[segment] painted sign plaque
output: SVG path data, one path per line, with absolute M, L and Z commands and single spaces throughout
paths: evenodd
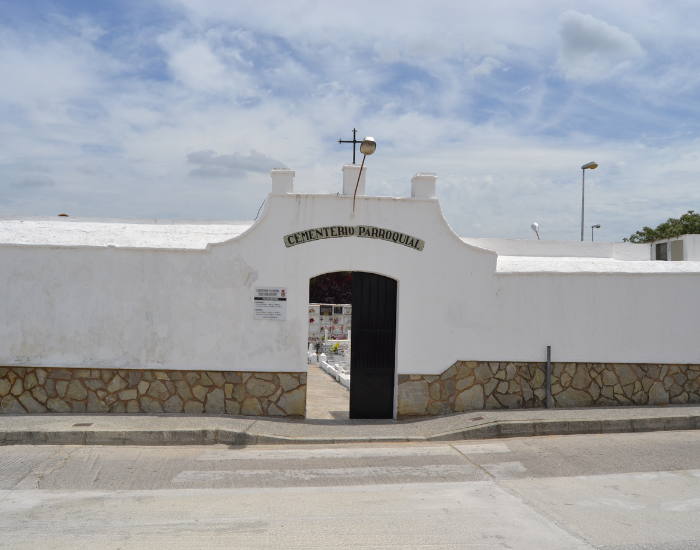
M 418 238 L 399 232 L 388 229 L 359 225 L 357 226 L 333 226 L 310 229 L 284 236 L 284 242 L 286 247 L 291 247 L 296 245 L 323 239 L 333 238 L 354 237 L 378 239 L 402 245 L 420 251 L 424 249 L 425 242 Z
M 254 319 L 277 320 L 286 320 L 286 310 L 287 288 L 277 287 L 254 287 Z

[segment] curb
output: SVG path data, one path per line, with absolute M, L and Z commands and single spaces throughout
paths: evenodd
M 592 420 L 497 421 L 458 430 L 425 436 L 378 436 L 356 437 L 290 437 L 268 434 L 258 434 L 224 429 L 140 430 L 25 430 L 20 429 L 0 432 L 0 445 L 125 445 L 148 446 L 189 445 L 207 445 L 222 444 L 234 446 L 294 444 L 299 445 L 312 444 L 391 443 L 452 441 L 520 437 L 623 433 L 694 430 L 700 429 L 700 416 L 679 416 Z
M 464 430 L 458 430 L 427 437 L 427 441 L 446 441 L 480 439 L 490 439 L 516 437 L 593 434 L 624 433 L 663 431 L 679 431 L 700 429 L 700 416 L 682 416 L 654 417 L 641 418 L 590 420 L 551 420 L 529 421 L 510 421 L 489 423 Z

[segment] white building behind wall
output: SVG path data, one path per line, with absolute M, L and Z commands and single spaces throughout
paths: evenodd
M 541 406 L 541 388 L 521 370 L 542 363 L 549 344 L 555 363 L 588 364 L 586 387 L 571 386 L 578 370 L 566 379 L 564 365 L 556 375 L 563 392 L 593 392 L 592 400 L 573 404 L 604 404 L 605 384 L 596 389 L 591 364 L 636 365 L 635 382 L 626 383 L 618 368 L 619 387 L 644 383 L 646 365 L 681 365 L 680 371 L 700 363 L 697 314 L 700 309 L 700 249 L 693 236 L 685 236 L 684 262 L 657 262 L 651 246 L 619 243 L 459 238 L 443 218 L 432 174 L 416 175 L 409 198 L 358 196 L 353 216 L 351 194 L 295 194 L 292 171 L 274 170 L 272 192 L 256 222 L 218 222 L 19 217 L 0 219 L 0 366 L 0 394 L 5 412 L 20 412 L 15 403 L 46 409 L 51 401 L 103 404 L 101 411 L 130 407 L 149 412 L 174 400 L 176 412 L 187 411 L 189 392 L 172 389 L 185 378 L 177 373 L 195 372 L 187 388 L 205 387 L 202 410 L 240 414 L 303 414 L 303 405 L 284 405 L 305 392 L 309 278 L 331 271 L 367 271 L 398 280 L 396 363 L 398 415 L 433 414 L 493 406 Z M 14 389 L 14 379 L 42 371 L 50 381 L 59 368 L 71 382 L 81 371 L 98 380 L 120 378 L 128 384 L 119 390 L 85 388 L 87 397 L 36 396 L 24 384 L 22 393 L 2 392 L 3 376 Z M 286 290 L 285 320 L 253 319 L 254 291 L 262 286 Z M 337 237 L 304 242 L 303 231 L 340 226 L 379 228 L 386 238 Z M 167 392 L 144 391 L 108 402 L 111 396 L 138 386 L 127 381 L 132 370 L 154 387 L 156 377 L 146 372 L 161 372 Z M 489 363 L 493 381 L 518 383 L 506 391 L 491 388 L 481 365 Z M 425 246 L 402 245 L 387 234 L 418 238 Z M 651 404 L 653 389 L 668 373 L 659 373 L 643 391 Z M 608 398 L 634 402 L 636 387 Z M 439 387 L 422 406 L 425 394 L 440 374 Z M 344 179 L 357 179 L 357 167 L 345 167 Z M 680 385 L 690 402 L 698 392 Z M 520 402 L 500 397 L 518 394 Z
M 662 239 L 649 244 L 651 259 L 658 261 L 687 261 L 700 262 L 700 235 L 689 234 L 679 236 L 667 239 Z

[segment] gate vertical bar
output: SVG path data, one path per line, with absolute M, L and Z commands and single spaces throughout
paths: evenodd
M 551 382 L 551 346 L 547 346 L 547 354 L 546 377 L 546 408 L 552 408 Z

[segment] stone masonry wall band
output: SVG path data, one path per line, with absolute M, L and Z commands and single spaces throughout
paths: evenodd
M 7 414 L 38 413 L 196 413 L 260 416 L 304 416 L 306 407 L 306 373 L 228 372 L 204 371 L 85 369 L 67 369 L 8 367 L 0 367 L 0 413 Z
M 494 409 L 538 408 L 545 406 L 546 394 L 545 377 L 546 363 L 458 361 L 440 375 L 398 375 L 398 417 L 437 415 L 473 410 Z M 577 407 L 631 405 L 651 405 L 700 403 L 700 365 L 624 364 L 586 363 L 554 363 L 552 367 L 552 394 L 555 407 Z
M 0 367 L 0 413 L 11 414 L 54 412 L 61 413 L 198 413 L 261 416 L 304 416 L 306 406 L 306 373 L 283 373 L 90 369 L 68 369 Z M 471 410 L 531 408 L 545 407 L 545 363 L 458 361 L 440 375 L 398 375 L 398 417 L 437 415 Z M 553 363 L 552 391 L 555 407 L 571 407 L 700 403 L 700 365 L 620 364 L 588 363 Z

